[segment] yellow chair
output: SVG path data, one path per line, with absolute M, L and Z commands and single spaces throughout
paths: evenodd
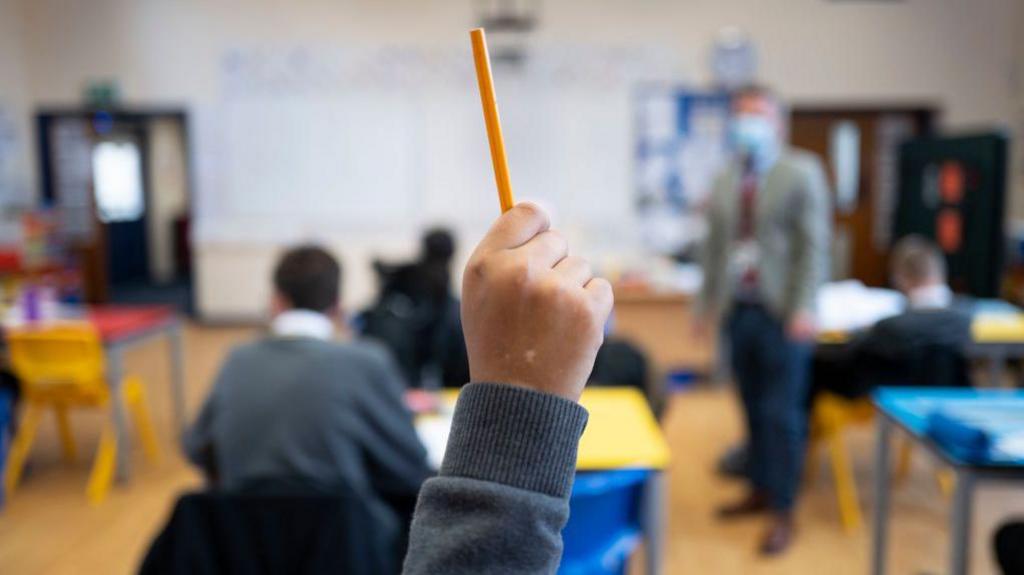
M 874 421 L 875 409 L 869 399 L 850 399 L 826 392 L 816 399 L 812 417 L 812 433 L 808 451 L 807 480 L 813 482 L 815 469 L 814 462 L 821 443 L 825 443 L 829 451 L 829 459 L 835 485 L 838 506 L 843 527 L 849 534 L 858 531 L 863 524 L 856 482 L 848 454 L 843 441 L 843 431 L 850 426 L 858 424 L 869 424 Z M 898 483 L 904 482 L 910 472 L 912 452 L 912 442 L 906 437 L 900 445 L 895 476 Z M 947 497 L 952 493 L 954 478 L 948 470 L 940 470 L 935 474 L 940 489 Z
M 44 409 L 50 406 L 54 410 L 65 459 L 69 461 L 75 458 L 77 450 L 68 418 L 68 409 L 74 407 L 111 408 L 110 400 L 124 401 L 133 418 L 146 458 L 154 463 L 160 456 L 155 432 L 146 403 L 144 386 L 139 378 L 129 376 L 118 382 L 106 382 L 103 349 L 97 333 L 88 325 L 12 330 L 6 336 L 12 367 L 23 385 L 25 409 L 21 424 L 11 447 L 5 481 L 7 492 L 12 493 L 19 481 Z M 114 479 L 118 449 L 117 434 L 112 422 L 109 418 L 104 425 L 86 491 L 90 503 L 98 504 L 104 500 Z M 120 397 L 112 397 L 111 390 L 120 391 Z
M 843 432 L 848 426 L 860 423 L 870 423 L 874 417 L 874 407 L 867 399 L 851 400 L 826 392 L 816 399 L 811 420 L 812 433 L 808 451 L 807 476 L 808 481 L 814 480 L 814 464 L 821 442 L 827 445 L 841 521 L 845 530 L 852 533 L 858 530 L 862 524 L 862 518 L 856 484 L 851 464 L 843 440 Z

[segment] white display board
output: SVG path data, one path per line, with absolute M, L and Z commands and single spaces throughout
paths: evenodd
M 344 306 L 354 310 L 372 300 L 376 284 L 370 265 L 374 258 L 402 259 L 414 255 L 418 234 L 429 225 L 447 225 L 460 240 L 457 269 L 499 210 L 479 98 L 468 41 L 458 49 L 301 47 L 255 47 L 232 50 L 223 55 L 217 99 L 192 109 L 196 183 L 194 239 L 196 243 L 199 308 L 207 318 L 250 318 L 264 312 L 268 298 L 266 280 L 276 256 L 285 245 L 316 240 L 339 253 L 345 265 Z M 495 67 L 494 74 L 516 199 L 542 201 L 578 252 L 599 261 L 602 254 L 634 251 L 639 244 L 633 180 L 633 91 L 636 85 L 672 75 L 670 51 L 599 46 L 536 46 L 523 68 Z
M 219 104 L 201 114 L 197 133 L 199 176 L 198 239 L 245 241 L 250 238 L 287 240 L 330 225 L 352 232 L 371 227 L 418 226 L 428 221 L 472 225 L 491 220 L 496 212 L 496 195 L 468 43 L 465 50 L 262 48 L 232 50 L 223 57 Z M 523 68 L 495 68 L 496 83 L 516 196 L 542 200 L 569 222 L 619 221 L 632 210 L 632 88 L 639 82 L 669 74 L 670 66 L 655 52 L 622 48 L 563 46 L 536 50 Z

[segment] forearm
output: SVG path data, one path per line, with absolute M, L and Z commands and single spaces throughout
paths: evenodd
M 408 574 L 435 573 L 555 573 L 562 555 L 561 532 L 568 517 L 570 495 L 579 440 L 588 415 L 578 404 L 558 397 L 511 386 L 488 384 L 471 384 L 461 394 L 440 475 L 424 483 L 415 514 L 404 572 Z

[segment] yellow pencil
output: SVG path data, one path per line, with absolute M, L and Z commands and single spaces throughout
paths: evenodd
M 495 176 L 502 213 L 506 212 L 514 206 L 514 201 L 499 116 L 494 89 L 489 57 L 486 44 L 484 29 L 480 28 L 470 31 L 476 72 Z

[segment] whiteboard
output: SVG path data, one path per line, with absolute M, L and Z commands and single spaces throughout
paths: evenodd
M 437 222 L 476 227 L 493 219 L 497 212 L 494 180 L 468 45 L 459 49 L 397 48 L 366 50 L 332 47 L 264 47 L 232 50 L 224 55 L 219 102 L 197 115 L 198 180 L 197 239 L 288 241 L 325 226 L 344 234 Z M 591 227 L 623 225 L 633 210 L 632 91 L 637 84 L 669 74 L 668 60 L 658 50 L 610 47 L 552 46 L 536 50 L 524 69 L 495 68 L 496 85 L 516 199 L 538 199 L 551 208 L 564 224 Z

